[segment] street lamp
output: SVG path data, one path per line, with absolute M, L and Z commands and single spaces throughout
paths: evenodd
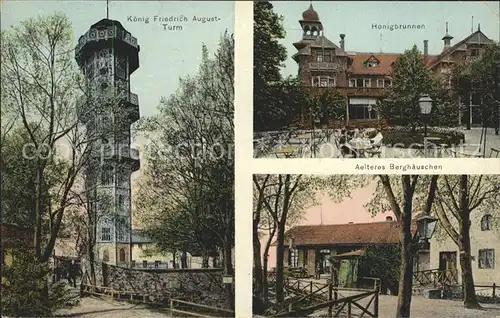
M 430 115 L 432 108 L 432 103 L 433 101 L 431 97 L 427 94 L 422 94 L 419 100 L 420 112 L 424 119 L 425 130 L 424 131 L 424 138 L 428 137 L 427 136 L 427 126 Z
M 434 233 L 437 221 L 437 219 L 436 218 L 426 214 L 424 214 L 421 216 L 416 218 L 417 227 L 417 231 L 418 241 L 424 243 L 428 243 L 428 242 L 432 237 Z

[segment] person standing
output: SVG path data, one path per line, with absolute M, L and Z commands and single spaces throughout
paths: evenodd
M 78 273 L 77 265 L 75 261 L 76 260 L 72 260 L 68 270 L 68 283 L 74 287 L 76 288 L 76 277 Z

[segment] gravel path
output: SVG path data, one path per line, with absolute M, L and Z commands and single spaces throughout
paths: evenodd
M 455 317 L 465 318 L 481 317 L 488 318 L 500 318 L 500 305 L 487 304 L 483 304 L 484 310 L 463 309 L 461 301 L 429 299 L 419 296 L 412 296 L 411 313 L 411 318 L 457 318 Z M 387 296 L 381 295 L 379 302 L 379 317 L 394 317 L 397 304 L 397 296 Z
M 88 318 L 92 317 L 109 318 L 113 317 L 126 318 L 134 318 L 138 317 L 149 318 L 172 317 L 170 314 L 157 312 L 141 305 L 137 305 L 124 302 L 111 301 L 107 301 L 91 297 L 81 298 L 80 305 L 70 309 L 64 309 L 57 312 L 57 317 L 84 317 Z

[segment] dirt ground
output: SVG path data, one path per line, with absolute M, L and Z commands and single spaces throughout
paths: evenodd
M 454 318 L 458 317 L 463 318 L 481 317 L 488 318 L 500 317 L 500 305 L 488 304 L 483 304 L 484 310 L 475 310 L 463 308 L 461 301 L 444 300 L 436 299 L 429 299 L 419 296 L 412 296 L 411 313 L 411 318 Z M 379 317 L 394 317 L 397 304 L 397 296 L 388 296 L 382 295 L 379 299 Z
M 89 318 L 93 317 L 106 318 L 111 318 L 115 317 L 122 318 L 134 318 L 138 317 L 149 318 L 172 317 L 170 314 L 152 310 L 151 309 L 141 305 L 137 305 L 124 302 L 108 301 L 91 297 L 86 297 L 81 299 L 80 305 L 70 309 L 61 310 L 57 313 L 56 317 L 82 317 Z

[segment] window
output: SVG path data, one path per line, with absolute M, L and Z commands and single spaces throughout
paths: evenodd
M 160 261 L 156 260 L 154 266 L 156 267 L 154 268 L 158 268 L 160 264 Z
M 103 256 L 103 260 L 104 262 L 108 262 L 109 260 L 109 253 L 107 249 L 105 251 L 104 249 Z
M 289 250 L 289 266 L 292 267 L 298 267 L 298 250 L 294 248 L 293 248 Z
M 350 79 L 349 82 L 349 87 L 356 87 L 356 83 L 357 83 L 356 79 Z
M 380 88 L 384 88 L 384 80 L 382 79 L 377 79 L 377 87 Z
M 316 57 L 316 61 L 319 62 L 323 62 L 323 54 L 321 52 L 317 52 Z
M 363 87 L 371 87 L 371 79 L 363 79 Z
M 107 227 L 103 227 L 102 229 L 101 236 L 101 240 L 104 241 L 111 241 L 111 228 Z
M 113 167 L 108 166 L 104 166 L 102 169 L 101 174 L 101 184 L 104 185 L 111 185 L 113 182 Z
M 117 230 L 117 241 L 121 242 L 124 241 L 125 238 L 123 226 L 124 226 L 123 224 L 119 224 Z
M 379 62 L 376 60 L 371 60 L 366 63 L 366 67 L 371 68 L 375 68 L 379 66 Z
M 324 55 L 324 62 L 331 62 L 331 52 L 329 51 L 325 51 L 323 55 Z
M 125 262 L 125 259 L 126 257 L 124 248 L 121 248 L 119 251 L 119 261 L 121 262 Z
M 335 78 L 327 76 L 318 76 L 312 78 L 312 86 L 317 87 L 334 87 L 336 86 L 336 82 Z
M 123 195 L 119 194 L 118 197 L 118 207 L 120 211 L 124 211 L 125 208 L 124 203 L 124 199 Z
M 494 249 L 480 249 L 479 252 L 479 268 L 482 269 L 493 269 L 495 261 L 494 256 Z
M 142 262 L 143 268 L 147 268 L 147 261 L 143 260 L 145 261 Z
M 479 55 L 479 50 L 477 49 L 471 49 L 470 53 L 472 57 L 473 56 L 474 57 Z
M 303 251 L 303 266 L 306 267 L 307 267 L 308 263 L 308 251 L 309 250 L 305 249 Z
M 488 231 L 492 229 L 492 216 L 489 214 L 487 214 L 483 216 L 481 220 L 481 230 L 484 231 Z
M 384 86 L 387 87 L 391 87 L 392 85 L 392 81 L 390 80 L 386 80 L 388 79 L 384 80 Z

